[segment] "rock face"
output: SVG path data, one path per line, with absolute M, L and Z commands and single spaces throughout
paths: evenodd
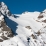
M 24 27 L 30 29 L 32 28 L 29 26 Z
M 2 2 L 1 4 L 0 2 L 0 42 L 3 42 L 1 41 L 6 40 L 14 36 L 13 35 L 13 34 L 11 30 L 7 25 L 4 19 L 4 15 L 11 15 L 8 9 L 7 10 L 7 6 Z
M 5 22 L 4 17 L 3 15 L 0 15 L 0 42 L 4 40 L 6 40 L 11 37 L 13 37 L 13 35 L 11 29 L 7 26 Z
M 0 2 L 0 11 L 2 14 L 7 16 L 11 16 L 11 13 L 8 8 L 5 4 L 6 3 Z

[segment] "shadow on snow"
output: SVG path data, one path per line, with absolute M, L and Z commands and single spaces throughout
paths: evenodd
M 4 16 L 6 24 L 10 27 L 14 35 L 17 35 L 16 31 L 17 27 L 18 24 L 15 22 L 9 19 L 8 17 Z

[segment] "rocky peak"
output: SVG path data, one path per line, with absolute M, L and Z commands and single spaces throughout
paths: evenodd
M 38 17 L 38 19 L 45 18 L 46 16 L 46 9 L 40 13 Z
M 10 38 L 14 36 L 13 35 L 12 31 L 7 25 L 4 19 L 4 15 L 8 15 L 9 10 L 8 10 L 6 5 L 2 2 L 0 4 L 0 42 L 1 42 Z
M 9 10 L 7 6 L 4 2 L 0 2 L 0 11 L 3 15 L 10 16 L 11 16 L 11 12 Z

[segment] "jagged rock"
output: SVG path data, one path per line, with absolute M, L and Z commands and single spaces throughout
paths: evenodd
M 42 16 L 44 15 L 39 15 L 38 17 L 39 19 L 44 17 Z
M 0 38 L 2 38 L 2 39 L 0 39 L 0 42 L 1 42 L 10 38 L 13 37 L 13 33 L 12 33 L 12 30 L 7 25 L 4 19 L 4 16 L 0 13 Z M 2 39 L 3 39 L 3 40 Z
M 42 22 L 46 23 L 46 19 L 42 21 Z
M 6 26 L 6 24 L 3 20 L 1 23 L 1 26 Z
M 2 30 L 1 28 L 0 34 L 2 34 L 0 37 L 4 40 L 6 40 L 12 37 L 13 37 L 13 35 L 12 30 L 5 24 L 7 23 L 2 22 L 1 25 L 0 29 L 2 26 Z M 6 35 L 6 36 L 5 37 L 5 35 Z
M 31 27 L 29 26 L 27 26 L 24 28 L 31 29 Z
M 36 34 L 39 36 L 41 33 L 39 30 Z
M 2 38 L 1 40 L 0 38 L 0 42 L 3 42 Z
M 13 37 L 13 34 L 11 34 L 6 37 Z
M 5 4 L 6 3 L 0 2 L 0 11 L 3 15 L 7 16 L 11 16 L 12 15 L 8 8 Z
M 4 36 L 2 36 L 0 37 L 4 40 L 7 40 L 8 38 Z
M 33 39 L 37 39 L 36 35 L 33 34 L 31 35 Z

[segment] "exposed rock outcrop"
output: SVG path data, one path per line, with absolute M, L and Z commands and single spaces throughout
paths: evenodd
M 0 12 L 0 42 L 3 42 L 1 41 L 6 40 L 12 37 L 13 37 L 13 35 L 12 31 L 7 25 L 4 19 L 4 17 Z

